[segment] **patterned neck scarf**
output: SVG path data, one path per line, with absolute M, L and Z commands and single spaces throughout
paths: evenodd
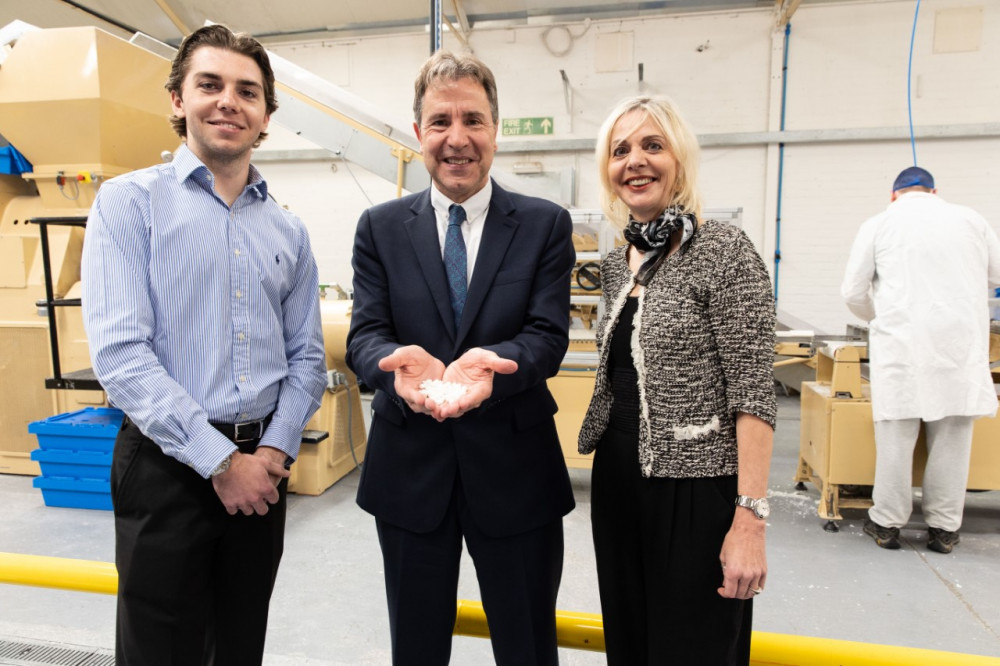
M 630 215 L 628 224 L 623 233 L 626 240 L 638 250 L 644 253 L 645 258 L 636 275 L 636 281 L 639 285 L 646 286 L 668 254 L 671 235 L 679 229 L 683 229 L 681 244 L 686 243 L 693 234 L 696 219 L 694 214 L 686 212 L 681 206 L 670 206 L 658 217 L 648 222 L 640 222 L 633 219 Z

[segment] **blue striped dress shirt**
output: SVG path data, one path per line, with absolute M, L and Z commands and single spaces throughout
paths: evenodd
M 260 443 L 297 457 L 302 429 L 318 408 L 327 381 L 319 306 L 318 271 L 304 223 L 268 198 L 266 183 L 251 165 L 249 183 L 230 208 L 215 192 L 213 174 L 185 145 L 170 162 L 116 177 L 102 184 L 91 210 L 86 231 L 82 267 L 83 317 L 95 373 L 115 406 L 120 407 L 140 429 L 170 455 L 206 477 L 236 447 L 208 422 L 234 423 L 260 419 L 273 412 L 273 419 Z

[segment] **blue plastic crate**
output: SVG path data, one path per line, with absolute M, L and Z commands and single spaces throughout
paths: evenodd
M 36 449 L 31 452 L 31 460 L 38 462 L 41 468 L 42 475 L 46 477 L 66 477 L 109 481 L 113 452 L 95 451 L 73 451 L 53 449 Z
M 33 479 L 33 486 L 41 490 L 45 506 L 58 507 L 109 510 L 113 509 L 110 492 L 110 482 L 96 479 L 77 479 L 65 477 L 52 477 L 40 476 Z
M 98 451 L 109 452 L 113 450 L 114 443 L 125 414 L 120 409 L 100 407 L 96 408 L 91 407 L 81 410 L 53 416 L 43 420 L 30 423 L 27 432 L 36 434 L 40 448 L 47 450 Z

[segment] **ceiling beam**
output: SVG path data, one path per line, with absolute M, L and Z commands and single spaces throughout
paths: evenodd
M 786 24 L 790 22 L 793 15 L 803 0 L 775 0 L 776 28 L 780 29 L 784 28 Z
M 186 36 L 192 32 L 192 29 L 190 28 L 180 19 L 168 0 L 154 0 L 161 10 L 180 32 L 182 36 Z
M 448 27 L 451 33 L 455 35 L 458 40 L 463 44 L 464 48 L 471 51 L 471 49 L 466 34 L 462 31 L 460 27 L 456 27 L 448 18 L 446 15 L 441 15 L 444 22 Z
M 127 24 L 121 22 L 108 15 L 89 8 L 74 0 L 60 0 L 64 3 L 114 26 L 128 33 L 133 34 L 137 32 L 135 28 Z
M 442 19 L 449 29 L 463 45 L 466 50 L 471 51 L 471 47 L 468 41 L 469 30 L 470 30 L 466 13 L 462 4 L 462 0 L 452 0 L 452 4 L 455 11 L 456 19 L 459 24 L 457 27 L 449 20 L 446 14 L 442 14 Z
M 471 29 L 465 9 L 464 10 L 463 0 L 452 0 L 455 12 L 462 34 L 466 36 L 470 33 Z

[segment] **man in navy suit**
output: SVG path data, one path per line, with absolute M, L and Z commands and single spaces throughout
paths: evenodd
M 575 504 L 553 417 L 557 407 L 545 381 L 557 373 L 568 346 L 570 273 L 575 261 L 570 214 L 551 202 L 507 192 L 489 178 L 499 124 L 496 85 L 491 71 L 475 57 L 438 51 L 423 65 L 415 84 L 414 126 L 433 185 L 428 190 L 370 208 L 359 219 L 354 248 L 354 300 L 346 361 L 364 383 L 375 389 L 372 423 L 357 503 L 375 517 L 383 556 L 394 665 L 449 663 L 463 537 L 475 565 L 497 665 L 558 664 L 554 613 L 563 560 L 563 518 Z M 448 401 L 420 389 L 427 379 L 463 385 L 465 394 Z

